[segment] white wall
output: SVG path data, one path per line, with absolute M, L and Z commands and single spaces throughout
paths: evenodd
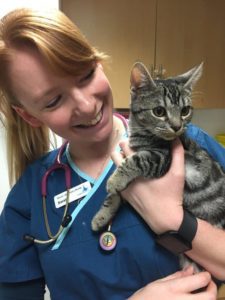
M 0 0 L 0 18 L 11 10 L 22 7 L 29 7 L 37 9 L 42 8 L 59 8 L 59 0 Z

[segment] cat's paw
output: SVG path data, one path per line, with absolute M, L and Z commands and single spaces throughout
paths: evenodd
M 101 212 L 98 212 L 92 220 L 91 225 L 93 231 L 99 231 L 104 228 L 107 224 L 108 223 L 108 219 L 106 218 L 105 214 L 100 211 Z
M 202 271 L 203 269 L 203 268 L 193 261 L 186 256 L 184 255 L 180 255 L 179 259 L 181 268 L 184 269 L 185 269 L 190 266 L 192 266 L 193 270 L 194 273 L 198 273 Z

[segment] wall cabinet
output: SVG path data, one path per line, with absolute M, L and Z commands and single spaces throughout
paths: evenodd
M 156 54 L 156 60 L 162 64 L 168 72 L 168 75 L 180 73 L 201 62 L 204 61 L 204 74 L 195 90 L 200 92 L 198 97 L 194 98 L 194 103 L 196 107 L 213 108 L 225 108 L 225 0 L 188 0 L 159 0 L 157 12 L 157 31 Z
M 225 300 L 225 284 L 223 284 L 220 288 L 219 290 L 217 299 L 220 300 Z
M 113 89 L 115 108 L 127 108 L 129 104 L 129 81 L 131 68 L 134 62 L 138 60 L 144 62 L 149 69 L 157 70 L 161 67 L 166 70 L 165 77 L 183 73 L 204 60 L 204 73 L 196 89 L 196 95 L 194 99 L 194 106 L 201 108 L 225 108 L 225 0 L 144 0 L 140 1 L 136 0 L 109 1 L 101 0 L 61 0 L 62 9 L 81 29 L 94 46 L 108 54 L 111 58 L 109 64 L 105 69 Z

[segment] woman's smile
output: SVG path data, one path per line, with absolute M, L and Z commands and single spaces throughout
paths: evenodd
M 95 126 L 101 121 L 103 114 L 101 109 L 92 120 L 76 125 L 73 127 L 86 128 L 87 128 Z

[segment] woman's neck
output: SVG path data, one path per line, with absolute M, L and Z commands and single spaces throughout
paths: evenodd
M 88 143 L 79 148 L 77 147 L 75 148 L 69 147 L 70 156 L 78 168 L 93 178 L 97 178 L 102 172 L 108 163 L 110 159 L 111 152 L 114 151 L 119 142 L 124 134 L 126 129 L 125 129 L 123 124 L 121 120 L 117 118 L 114 118 L 113 127 L 112 133 L 104 141 L 98 142 Z

